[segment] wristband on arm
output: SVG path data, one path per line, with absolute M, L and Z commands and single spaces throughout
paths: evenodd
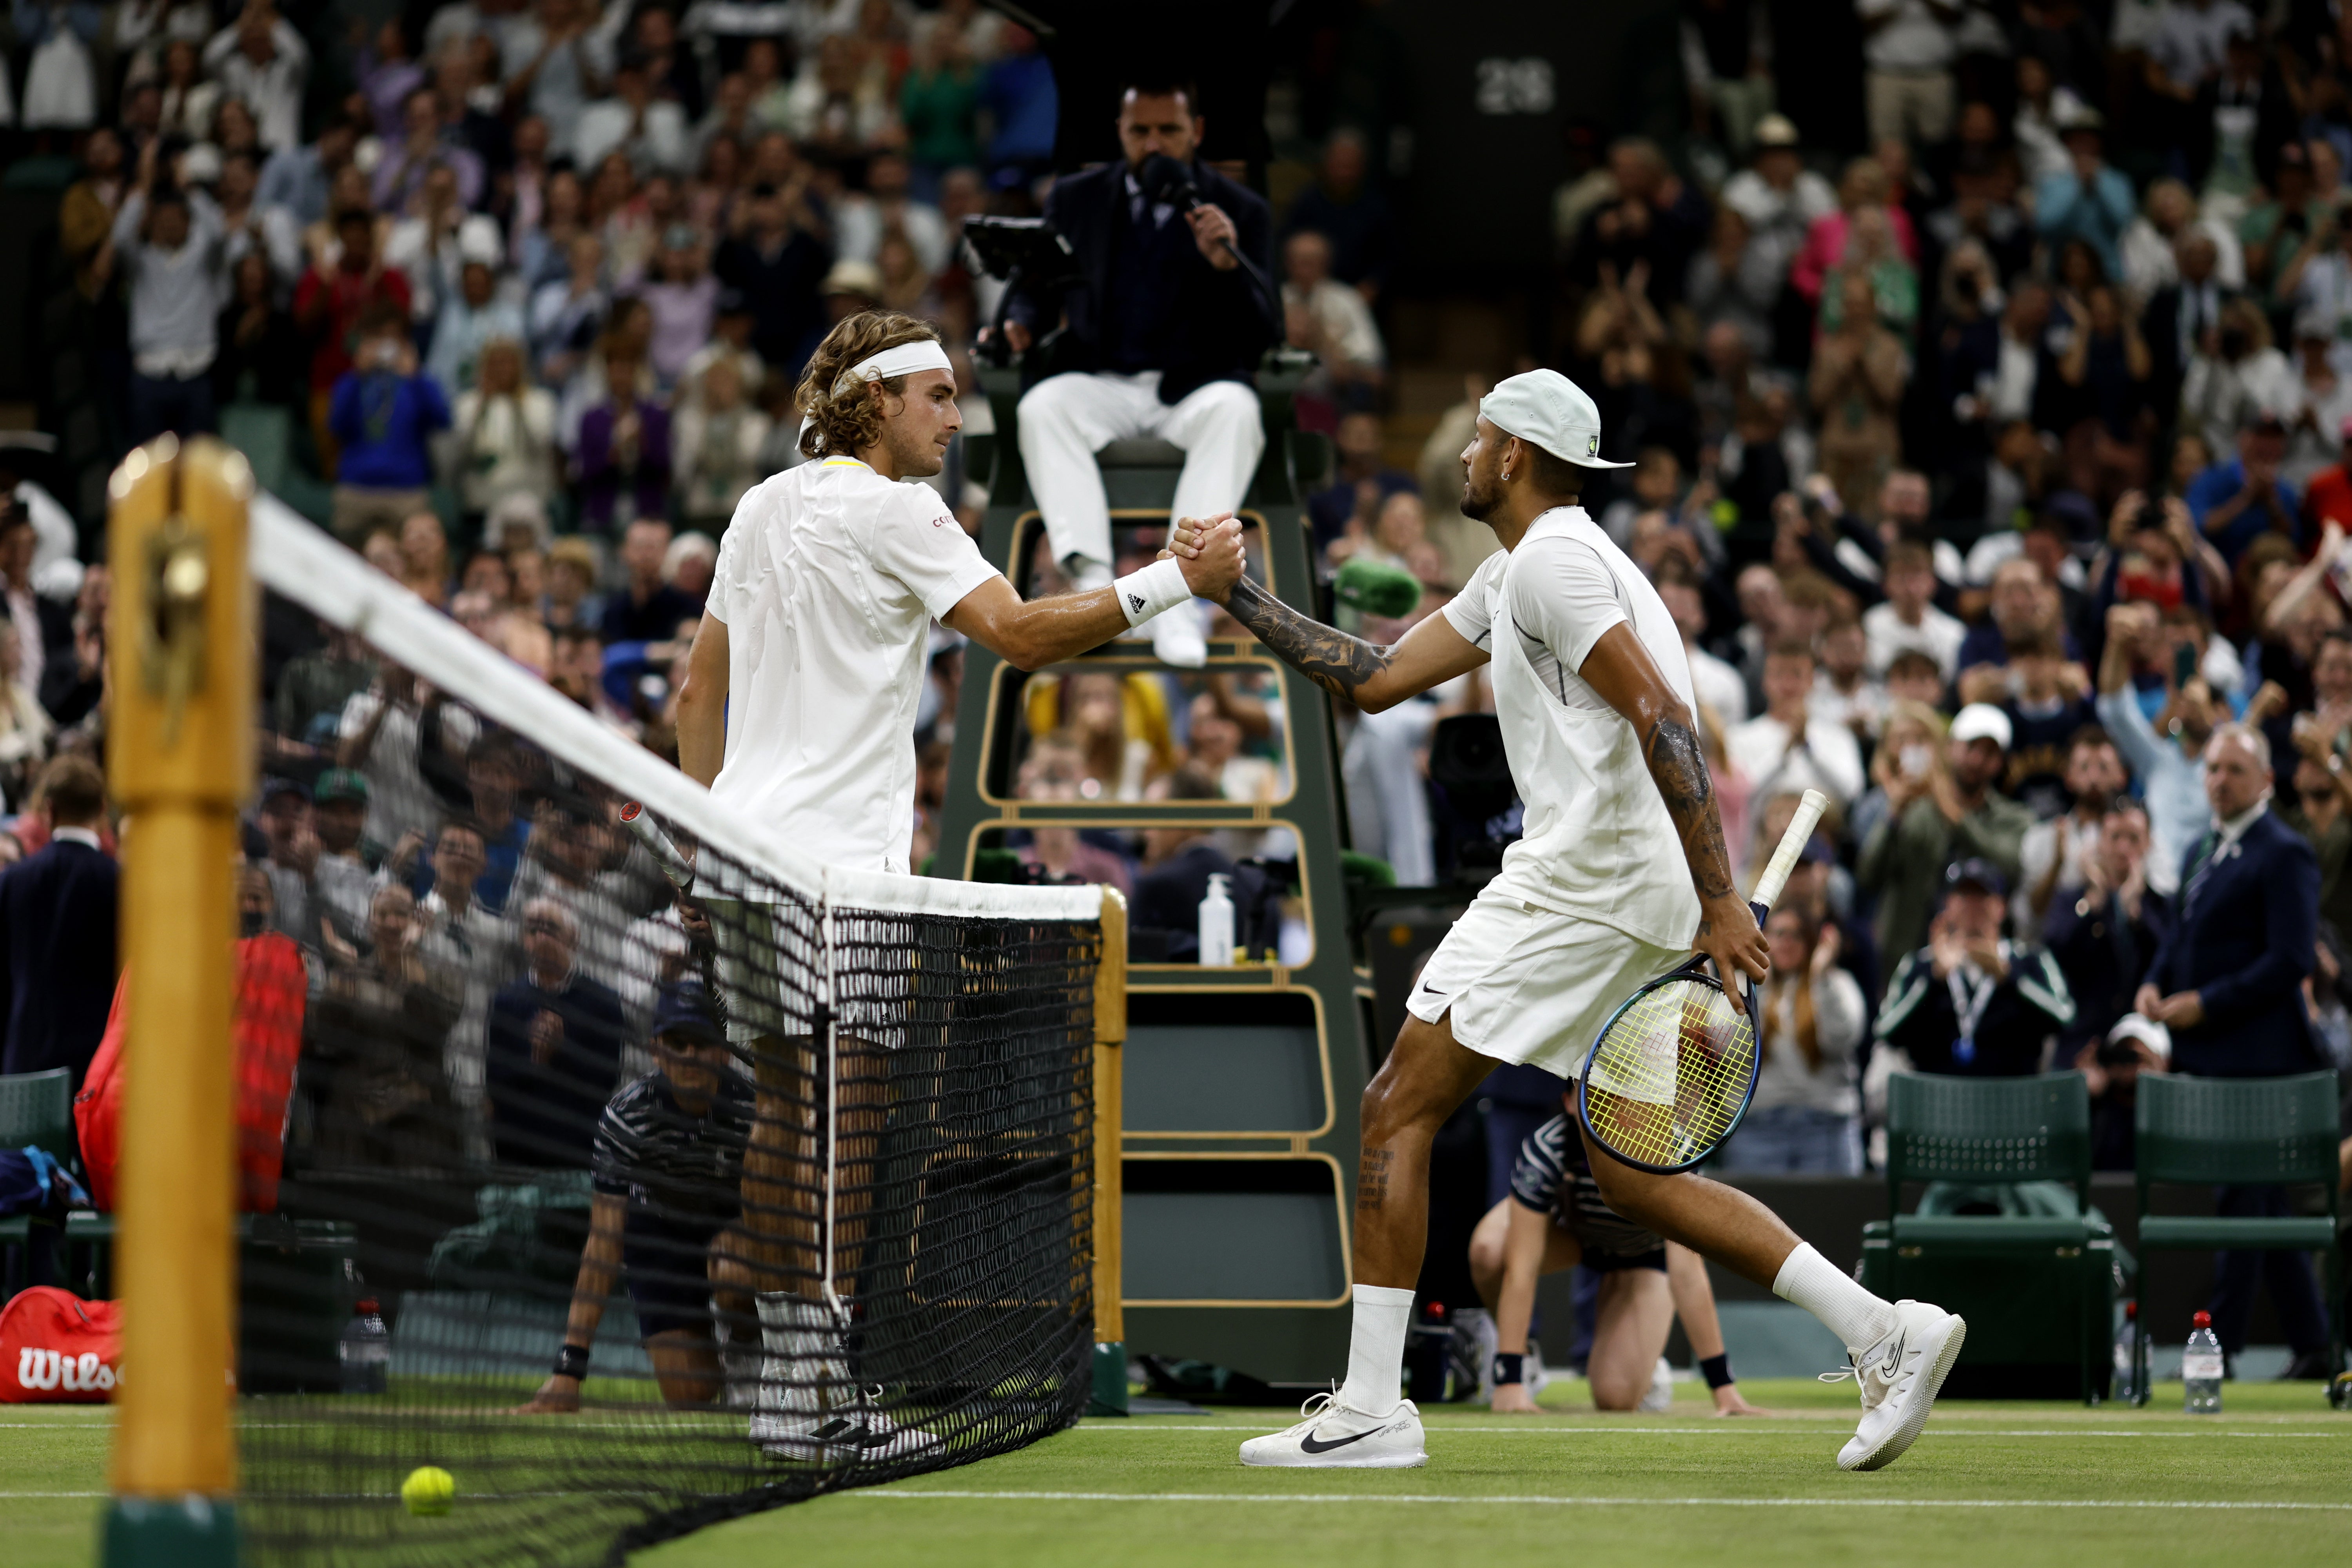
M 1731 1384 L 1735 1380 L 1729 1369 L 1727 1352 L 1699 1360 L 1698 1366 L 1711 1391 Z
M 1519 1384 L 1524 1382 L 1524 1355 L 1498 1352 L 1493 1356 L 1493 1383 L 1497 1385 Z
M 1171 558 L 1154 561 L 1136 572 L 1116 580 L 1112 585 L 1129 626 L 1137 626 L 1167 610 L 1185 603 L 1193 596 L 1178 560 Z
M 590 1347 L 572 1343 L 567 1343 L 562 1346 L 553 1368 L 554 1374 L 579 1380 L 584 1379 L 590 1360 Z

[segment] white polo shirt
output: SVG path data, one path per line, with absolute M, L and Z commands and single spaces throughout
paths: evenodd
M 714 798 L 826 863 L 860 869 L 907 872 L 913 820 L 916 766 L 912 741 L 930 623 L 998 573 L 983 558 L 937 491 L 920 484 L 892 482 L 854 458 L 836 457 L 787 469 L 745 494 L 722 541 L 706 612 L 728 626 L 730 667 L 724 763 L 711 788 Z

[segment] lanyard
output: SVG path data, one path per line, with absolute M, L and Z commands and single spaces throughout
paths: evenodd
M 1980 974 L 1972 984 L 1963 971 L 1973 971 L 1973 965 L 1956 966 L 1947 977 L 1958 1030 L 1952 1051 L 1955 1060 L 1964 1065 L 1974 1061 L 1977 1029 L 1998 985 L 1992 976 Z

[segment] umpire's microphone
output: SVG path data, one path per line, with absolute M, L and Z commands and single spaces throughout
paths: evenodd
M 1155 153 L 1147 157 L 1137 173 L 1137 183 L 1148 200 L 1177 205 L 1188 213 L 1205 205 L 1189 164 L 1164 153 Z M 1230 237 L 1221 237 L 1219 242 L 1243 269 L 1273 310 L 1278 323 L 1282 316 L 1282 306 L 1268 279 L 1252 260 L 1238 250 Z

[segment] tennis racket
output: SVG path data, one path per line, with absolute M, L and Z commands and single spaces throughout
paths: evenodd
M 1665 1174 L 1692 1169 L 1727 1141 L 1743 1119 L 1753 1095 L 1761 1058 L 1754 1022 L 1755 993 L 1742 976 L 1746 1010 L 1732 1003 L 1722 980 L 1706 972 L 1703 954 L 1643 985 L 1612 1014 L 1586 1058 L 1578 1083 L 1579 1117 L 1592 1139 L 1624 1164 Z M 1750 907 L 1760 927 L 1828 804 L 1822 793 L 1808 790 L 1755 889 Z

